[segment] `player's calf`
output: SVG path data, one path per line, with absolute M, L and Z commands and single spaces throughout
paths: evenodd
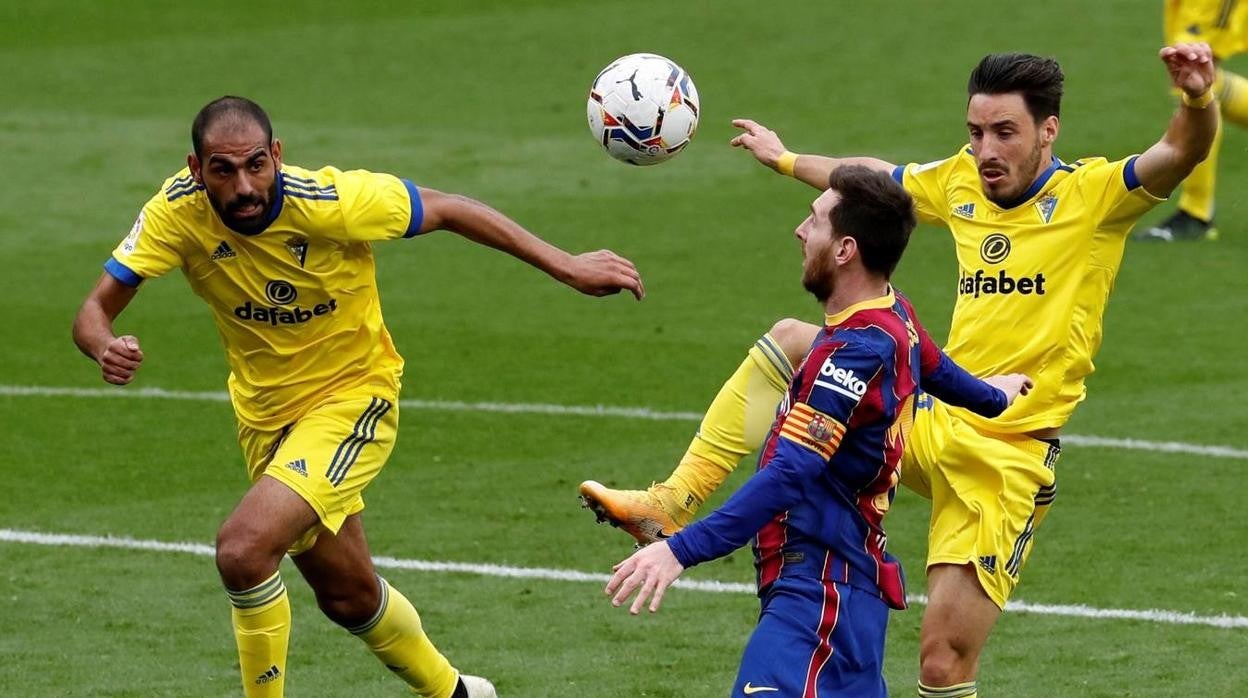
M 375 574 L 370 569 L 364 579 L 359 575 L 354 575 L 350 578 L 336 579 L 329 583 L 321 583 L 313 586 L 318 606 L 325 616 L 335 623 L 345 628 L 355 627 L 373 617 L 378 611 L 382 602 L 381 584 Z

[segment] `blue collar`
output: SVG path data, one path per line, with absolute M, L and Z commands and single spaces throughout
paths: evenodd
M 1003 209 L 1012 209 L 1026 202 L 1036 195 L 1044 186 L 1051 177 L 1059 168 L 1062 164 L 1060 160 L 1055 156 L 1051 156 L 1051 163 L 1036 179 L 1025 192 L 1015 199 L 1007 203 L 997 204 Z
M 218 217 L 226 227 L 238 234 L 246 236 L 254 236 L 262 233 L 275 221 L 282 211 L 284 199 L 284 183 L 282 171 L 279 168 L 276 178 L 276 199 L 262 228 L 254 232 L 246 232 L 235 229 L 226 222 L 224 218 Z

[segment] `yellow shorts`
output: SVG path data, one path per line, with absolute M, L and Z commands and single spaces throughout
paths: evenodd
M 290 554 L 295 555 L 310 549 L 323 529 L 336 534 L 347 517 L 364 510 L 363 490 L 378 474 L 393 449 L 397 435 L 398 407 L 395 395 L 373 391 L 336 395 L 318 404 L 295 422 L 279 430 L 259 430 L 240 424 L 238 431 L 250 478 L 254 484 L 263 474 L 277 479 L 298 493 L 317 513 L 321 525 L 310 530 L 291 547 Z
M 919 406 L 902 461 L 902 484 L 932 501 L 927 565 L 974 563 L 981 586 L 997 605 L 1003 607 L 1017 584 L 1019 573 L 1030 554 L 1032 537 L 1046 515 L 1056 495 L 1055 465 L 1061 450 L 1055 445 L 1021 435 L 991 434 L 978 431 L 952 413 L 947 406 L 925 395 L 918 402 Z
M 1225 60 L 1248 49 L 1248 3 L 1235 0 L 1166 0 L 1163 18 L 1165 40 L 1168 44 L 1201 41 L 1207 42 L 1218 59 Z

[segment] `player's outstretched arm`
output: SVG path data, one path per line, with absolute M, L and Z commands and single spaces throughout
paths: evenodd
M 1150 193 L 1159 197 L 1167 197 L 1209 153 L 1218 125 L 1218 109 L 1212 93 L 1216 70 L 1211 49 L 1206 43 L 1168 45 L 1160 50 L 1159 56 L 1166 66 L 1173 86 L 1183 92 L 1183 103 L 1172 118 L 1163 137 L 1135 160 L 1134 171 L 1141 185 Z
M 481 244 L 506 252 L 549 274 L 556 279 L 587 295 L 604 296 L 627 290 L 639 300 L 644 296 L 644 287 L 639 273 L 632 262 L 608 250 L 572 255 L 532 234 L 513 220 L 483 203 L 464 196 L 444 193 L 422 187 L 420 191 L 423 208 L 423 216 L 420 233 L 436 230 L 450 230 Z
M 780 173 L 792 176 L 821 191 L 827 189 L 830 175 L 836 168 L 846 165 L 860 165 L 890 174 L 896 167 L 892 164 L 876 158 L 866 157 L 833 158 L 824 156 L 793 153 L 787 150 L 775 132 L 757 122 L 747 119 L 734 119 L 731 124 L 743 131 L 731 140 L 730 145 L 748 150 L 759 162 Z
M 81 351 L 100 365 L 103 379 L 107 382 L 122 385 L 131 382 L 144 357 L 137 339 L 133 336 L 114 336 L 113 322 L 136 295 L 138 288 L 125 285 L 106 272 L 85 299 L 75 318 L 73 326 L 73 339 Z

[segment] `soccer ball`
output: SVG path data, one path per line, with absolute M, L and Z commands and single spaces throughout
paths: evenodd
M 624 56 L 614 61 L 598 74 L 591 87 L 587 104 L 588 123 L 592 134 L 613 158 L 635 165 L 653 165 L 668 160 L 685 147 L 696 132 L 699 113 L 698 93 L 688 73 L 674 62 L 660 55 L 641 53 Z

